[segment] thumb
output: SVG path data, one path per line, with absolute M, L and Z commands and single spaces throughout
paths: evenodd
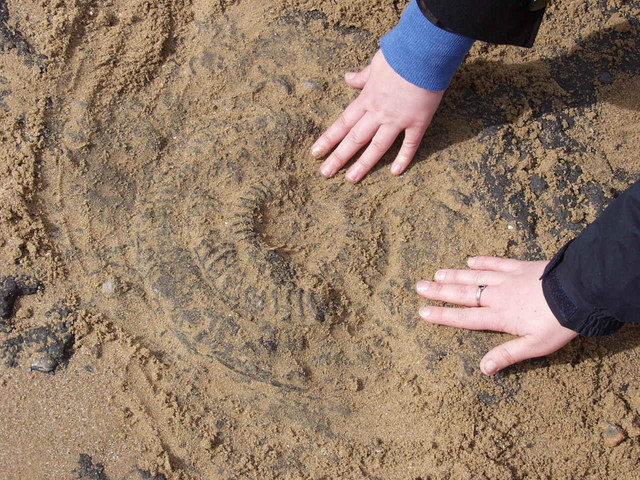
M 487 375 L 491 375 L 509 366 L 524 360 L 544 355 L 551 352 L 541 350 L 534 340 L 529 337 L 523 336 L 507 342 L 496 347 L 489 351 L 480 362 L 480 367 L 483 373 Z
M 352 87 L 362 89 L 365 85 L 368 80 L 370 75 L 371 65 L 369 65 L 359 72 L 349 72 L 345 74 L 345 79 L 346 83 Z

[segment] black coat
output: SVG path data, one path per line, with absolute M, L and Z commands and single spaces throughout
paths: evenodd
M 472 38 L 492 43 L 507 44 L 530 47 L 533 43 L 543 17 L 547 0 L 416 0 L 423 13 L 429 20 L 440 28 Z
M 624 193 L 614 200 L 601 216 L 575 239 L 563 247 L 549 263 L 542 277 L 542 288 L 549 307 L 562 325 L 586 336 L 597 336 L 615 332 L 626 322 L 640 322 L 640 182 L 636 182 Z M 417 0 L 422 11 L 431 22 L 446 30 L 487 42 L 527 46 L 532 46 L 544 13 L 547 0 Z
M 595 336 L 613 333 L 621 327 L 623 322 L 640 322 L 640 180 L 612 202 L 602 215 L 576 238 L 563 247 L 549 263 L 542 278 L 543 291 L 550 308 L 562 325 L 586 336 Z

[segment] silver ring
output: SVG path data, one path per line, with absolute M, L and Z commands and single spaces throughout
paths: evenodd
M 477 307 L 481 307 L 481 297 L 483 290 L 488 286 L 486 285 L 479 285 L 476 294 L 476 301 Z

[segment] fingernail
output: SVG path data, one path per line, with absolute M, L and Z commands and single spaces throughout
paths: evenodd
M 429 317 L 431 314 L 431 309 L 430 309 L 427 307 L 422 307 L 419 311 L 420 316 L 425 319 Z
M 311 150 L 311 155 L 315 157 L 319 157 L 323 156 L 325 152 L 323 147 L 319 145 L 314 145 Z
M 474 266 L 476 262 L 476 258 L 474 257 L 469 257 L 467 262 L 470 267 L 472 267 Z
M 416 287 L 419 292 L 423 293 L 427 291 L 429 287 L 430 282 L 426 281 L 419 281 Z
M 347 172 L 345 176 L 347 180 L 354 183 L 358 181 L 360 172 L 358 168 L 353 168 Z
M 445 278 L 445 272 L 441 270 L 440 270 L 435 273 L 434 277 L 436 281 L 443 281 Z
M 409 162 L 407 157 L 403 155 L 399 155 L 395 160 L 391 167 L 391 173 L 395 175 L 399 175 L 404 172 L 403 171 L 403 166 L 407 166 Z
M 498 369 L 496 363 L 492 360 L 487 360 L 484 364 L 483 369 L 485 374 L 487 375 L 491 375 L 495 373 Z
M 355 77 L 355 73 L 353 72 L 348 72 L 345 74 L 345 78 L 349 80 L 353 79 Z
M 325 165 L 320 168 L 320 171 L 322 175 L 328 178 L 332 176 L 332 171 L 330 167 L 331 166 Z

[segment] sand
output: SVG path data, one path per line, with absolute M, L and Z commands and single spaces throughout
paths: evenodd
M 640 32 L 640 2 L 554 2 L 533 50 L 477 44 L 453 83 L 412 167 L 399 179 L 387 173 L 393 152 L 360 185 L 320 177 L 307 149 L 357 93 L 343 83 L 343 72 L 363 67 L 375 51 L 379 37 L 394 25 L 404 4 L 390 1 L 323 2 L 312 0 L 235 1 L 173 0 L 10 0 L 0 2 L 0 285 L 6 295 L 7 317 L 0 319 L 0 479 L 416 479 L 634 478 L 640 466 L 640 328 L 631 325 L 608 339 L 579 339 L 552 356 L 523 363 L 488 379 L 478 371 L 479 359 L 507 336 L 432 326 L 419 321 L 413 284 L 441 267 L 461 267 L 469 255 L 492 254 L 539 260 L 548 257 L 595 218 L 640 173 Z

